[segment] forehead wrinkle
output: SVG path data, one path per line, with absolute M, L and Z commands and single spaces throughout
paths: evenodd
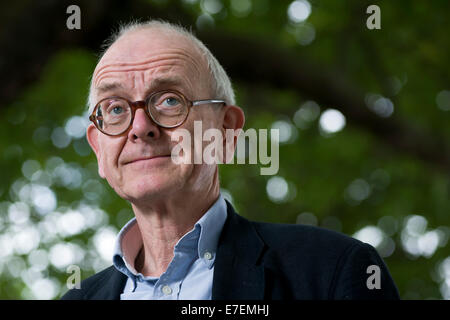
M 98 75 L 94 83 L 94 87 L 97 88 L 101 86 L 102 81 L 108 78 L 113 78 L 117 76 L 117 74 L 121 75 L 125 75 L 126 78 L 129 79 L 133 76 L 130 73 L 140 72 L 151 77 L 152 73 L 161 72 L 162 69 L 169 69 L 169 71 L 165 71 L 162 73 L 167 73 L 175 67 L 180 67 L 184 69 L 189 73 L 193 72 L 195 74 L 189 77 L 201 79 L 201 75 L 196 69 L 192 70 L 185 64 L 179 61 L 172 61 L 161 64 L 161 63 L 150 65 L 145 66 L 138 68 L 125 68 L 104 70 L 101 74 Z
M 186 68 L 185 64 L 178 62 L 174 63 L 167 63 L 154 66 L 151 68 L 145 67 L 137 69 L 130 69 L 116 70 L 118 69 L 103 71 L 101 75 L 96 79 L 94 88 L 97 90 L 103 86 L 101 82 L 109 78 L 115 78 L 117 73 L 123 76 L 128 80 L 132 79 L 135 87 L 136 83 L 136 75 L 132 73 L 139 71 L 144 71 L 140 72 L 142 77 L 143 83 L 147 83 L 147 78 L 150 79 L 154 73 L 162 73 L 160 74 L 170 73 L 174 67 L 181 67 Z M 121 81 L 113 81 L 119 83 Z M 121 83 L 120 87 L 124 87 Z M 115 87 L 110 89 L 116 89 Z M 108 85 L 105 86 L 108 87 Z
M 119 59 L 115 59 L 115 63 L 114 61 L 110 62 L 117 65 L 137 65 L 148 62 L 153 60 L 157 60 L 162 56 L 179 56 L 177 55 L 183 56 L 189 59 L 195 64 L 197 63 L 197 62 L 194 57 L 186 52 L 186 50 L 174 49 L 165 49 L 164 52 L 160 53 L 155 53 L 153 54 L 149 57 L 145 58 L 142 60 L 138 60 L 134 62 L 128 62 L 120 61 L 120 57 Z M 108 57 L 106 57 L 106 60 L 111 59 Z
M 172 60 L 177 60 L 181 58 L 179 57 L 189 60 L 190 64 L 194 67 L 195 71 L 200 75 L 202 70 L 195 58 L 185 52 L 181 50 L 172 50 L 172 53 L 168 53 L 162 54 L 146 59 L 142 61 L 132 62 L 114 62 L 108 63 L 102 66 L 95 70 L 94 75 L 94 79 L 99 77 L 101 74 L 110 71 L 106 69 L 114 68 L 112 71 L 124 71 L 143 70 L 152 67 L 152 64 L 157 64 L 163 61 Z M 94 82 L 97 87 L 98 84 L 98 80 Z
M 149 81 L 150 85 L 146 85 L 144 89 L 146 95 L 153 91 L 165 86 L 177 87 L 178 90 L 187 91 L 183 93 L 190 95 L 192 94 L 192 90 L 191 83 L 189 83 L 189 80 L 185 81 L 182 76 L 174 75 L 165 75 L 165 73 L 160 74 L 162 75 L 157 75 L 153 80 Z M 121 89 L 122 91 L 126 91 L 126 87 L 121 83 L 116 81 L 103 83 L 97 88 L 98 94 L 101 94 L 113 90 Z M 134 85 L 133 90 L 136 86 L 136 79 L 139 77 L 135 75 L 131 75 L 127 78 L 133 79 Z M 147 83 L 145 80 L 145 73 L 140 73 L 141 78 L 144 82 L 142 83 Z

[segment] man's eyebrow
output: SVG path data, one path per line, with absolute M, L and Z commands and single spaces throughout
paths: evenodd
M 106 92 L 113 91 L 119 89 L 124 90 L 124 88 L 122 84 L 118 82 L 114 82 L 110 83 L 105 83 L 96 88 L 98 94 L 101 94 Z
M 161 77 L 159 78 L 153 79 L 153 80 L 150 86 L 147 91 L 147 94 L 159 88 L 166 87 L 173 87 L 173 86 L 185 88 L 184 83 L 180 78 L 176 77 Z

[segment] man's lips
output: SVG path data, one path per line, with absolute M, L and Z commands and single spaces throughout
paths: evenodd
M 124 163 L 125 165 L 127 164 L 136 163 L 140 161 L 144 161 L 148 160 L 161 158 L 170 157 L 170 155 L 158 155 L 158 156 L 140 157 L 129 161 L 125 161 Z

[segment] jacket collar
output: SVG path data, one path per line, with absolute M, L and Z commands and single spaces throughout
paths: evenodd
M 127 280 L 127 276 L 121 272 L 119 272 L 113 265 L 103 272 L 102 278 L 96 283 L 100 283 L 94 286 L 84 295 L 84 299 L 89 300 L 119 300 L 125 286 Z
M 231 204 L 227 200 L 227 218 L 219 241 L 213 279 L 212 300 L 239 300 L 243 299 L 252 300 L 259 300 L 264 298 L 264 268 L 260 261 L 260 257 L 264 248 L 264 243 L 250 222 L 237 214 L 234 210 Z

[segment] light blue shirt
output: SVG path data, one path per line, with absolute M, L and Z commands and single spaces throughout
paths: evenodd
M 142 238 L 135 218 L 131 219 L 121 230 L 117 236 L 113 258 L 113 264 L 116 269 L 128 276 L 124 291 L 119 298 L 123 300 L 211 300 L 214 265 L 219 237 L 227 216 L 227 210 L 226 203 L 221 193 L 218 199 L 208 211 L 195 223 L 194 228 L 183 236 L 176 244 L 174 248 L 174 256 L 164 273 L 159 277 L 145 276 L 134 269 L 134 261 L 142 246 Z

